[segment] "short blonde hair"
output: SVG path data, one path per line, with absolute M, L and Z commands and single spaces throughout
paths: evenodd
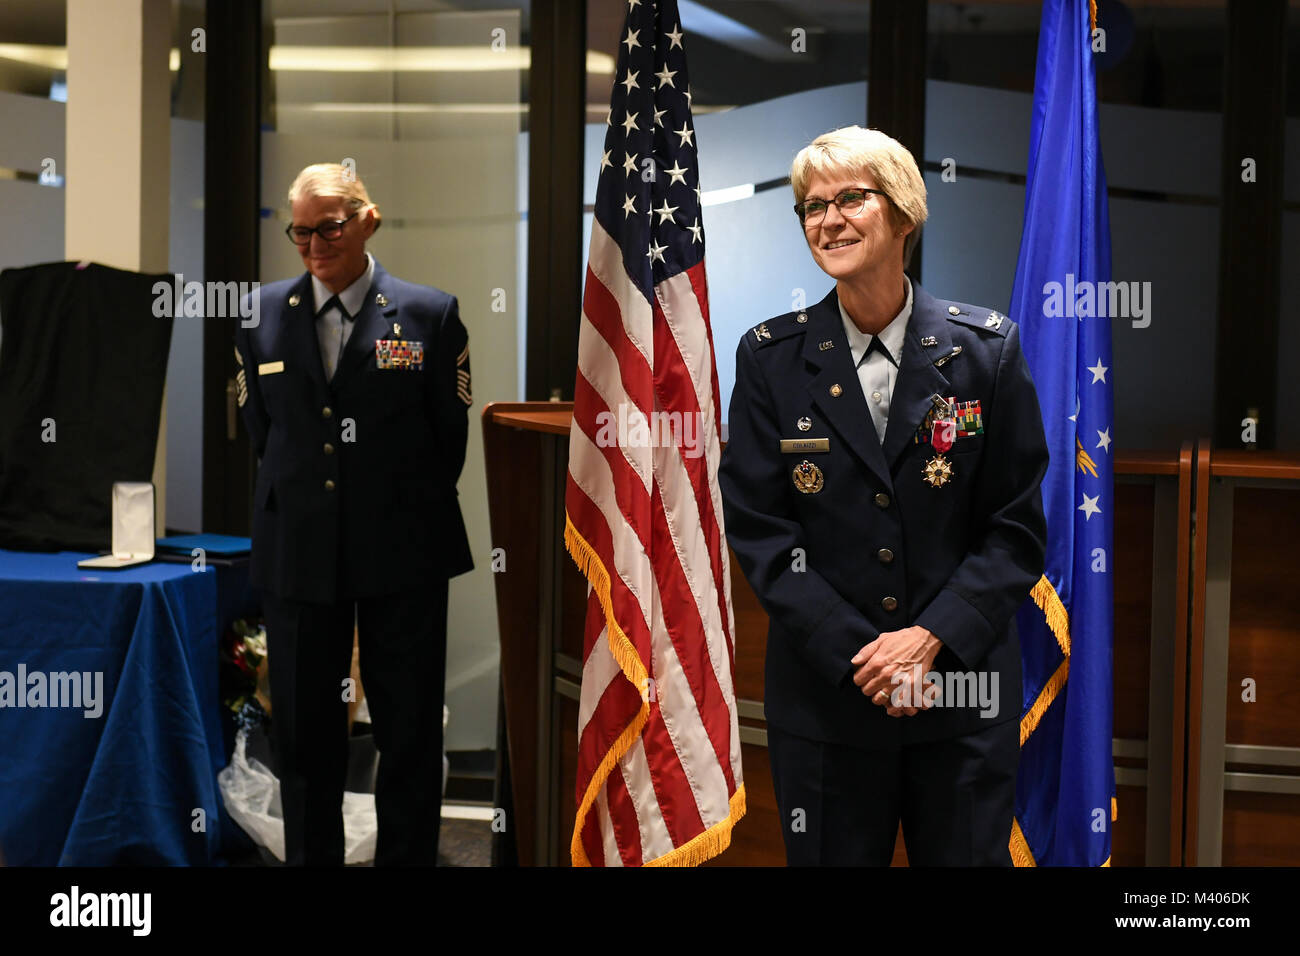
M 321 163 L 307 166 L 297 176 L 288 190 L 288 200 L 291 205 L 299 199 L 311 197 L 343 197 L 354 211 L 369 207 L 377 230 L 383 219 L 378 207 L 371 200 L 364 184 L 352 168 L 337 163 Z
M 914 157 L 903 145 L 880 130 L 849 126 L 822 134 L 797 154 L 791 167 L 790 178 L 797 204 L 804 201 L 809 184 L 815 176 L 838 174 L 852 176 L 867 173 L 888 196 L 896 212 L 896 218 L 913 226 L 904 243 L 903 258 L 904 267 L 910 264 L 913 251 L 919 242 L 922 228 L 928 216 L 926 187 Z

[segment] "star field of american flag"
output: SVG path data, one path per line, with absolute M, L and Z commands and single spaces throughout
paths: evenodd
M 683 35 L 674 1 L 629 0 L 629 13 L 621 42 L 596 195 L 595 217 L 623 250 L 625 270 L 648 299 L 657 283 L 700 262 L 705 254 L 695 135 L 692 121 Z

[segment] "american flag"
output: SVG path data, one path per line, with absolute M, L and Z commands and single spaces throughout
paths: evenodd
M 746 812 L 734 686 L 734 650 L 729 563 L 717 474 L 720 452 L 720 402 L 708 308 L 699 182 L 684 47 L 676 0 L 629 0 L 600 168 L 581 322 L 566 498 L 565 544 L 589 583 L 579 727 L 576 818 L 571 850 L 574 865 L 694 865 L 727 849 L 733 825 Z

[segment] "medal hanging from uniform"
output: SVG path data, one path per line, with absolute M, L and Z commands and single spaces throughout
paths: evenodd
M 953 445 L 957 432 L 957 424 L 951 403 L 935 401 L 936 412 L 931 428 L 930 442 L 936 454 L 924 464 L 922 478 L 934 488 L 941 488 L 956 476 L 950 462 L 946 459 L 945 454 Z

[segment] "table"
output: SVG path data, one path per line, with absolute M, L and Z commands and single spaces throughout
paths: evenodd
M 222 813 L 216 775 L 225 762 L 218 684 L 218 638 L 237 610 L 247 603 L 247 564 L 194 570 L 189 563 L 156 563 L 121 570 L 79 569 L 75 562 L 91 555 L 68 552 L 41 554 L 0 550 L 0 851 L 9 865 L 209 864 L 220 856 Z M 82 674 L 82 681 L 48 678 L 46 706 L 17 706 L 19 668 L 27 675 L 24 702 L 37 703 L 38 674 Z M 84 689 L 97 706 L 48 706 L 77 703 L 74 691 Z

